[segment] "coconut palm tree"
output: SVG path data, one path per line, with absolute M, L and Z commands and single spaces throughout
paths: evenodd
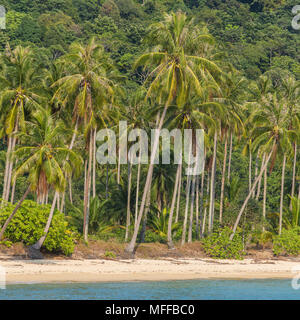
M 34 59 L 33 51 L 28 47 L 17 46 L 13 51 L 8 45 L 5 52 L 1 57 L 1 61 L 2 71 L 0 75 L 0 108 L 4 125 L 5 134 L 7 137 L 8 144 L 3 187 L 3 200 L 8 201 L 9 199 L 13 166 L 13 162 L 10 158 L 10 154 L 14 152 L 17 142 L 17 134 L 21 131 L 25 131 L 25 114 L 30 115 L 30 112 L 36 109 L 40 108 L 41 96 L 36 93 L 36 86 L 38 77 L 37 68 Z
M 49 111 L 44 110 L 40 110 L 33 113 L 32 123 L 27 123 L 28 133 L 19 133 L 18 138 L 24 143 L 13 154 L 13 159 L 19 159 L 18 166 L 14 173 L 13 180 L 20 176 L 27 175 L 28 187 L 25 193 L 3 226 L 0 233 L 1 240 L 8 225 L 13 218 L 18 209 L 29 193 L 31 191 L 35 192 L 38 197 L 46 195 L 51 187 L 55 193 L 48 220 L 44 230 L 44 234 L 34 247 L 39 250 L 46 237 L 50 227 L 58 194 L 64 190 L 66 184 L 65 177 L 65 172 L 76 171 L 80 170 L 81 164 L 81 158 L 77 154 L 65 147 L 64 140 L 64 127 L 61 121 L 57 121 L 50 115 Z
M 62 58 L 67 62 L 66 75 L 54 83 L 52 86 L 57 88 L 52 101 L 59 104 L 63 107 L 73 105 L 73 117 L 75 125 L 75 134 L 79 125 L 83 126 L 83 132 L 86 142 L 86 152 L 87 156 L 85 162 L 86 169 L 84 196 L 84 239 L 88 242 L 89 207 L 91 188 L 91 183 L 93 159 L 95 163 L 95 134 L 97 127 L 97 117 L 105 127 L 105 115 L 108 113 L 103 112 L 112 100 L 113 92 L 113 83 L 109 74 L 112 69 L 108 57 L 104 51 L 103 47 L 92 38 L 86 46 L 79 43 L 75 43 L 71 45 L 68 55 Z
M 240 219 L 250 198 L 269 163 L 271 160 L 270 169 L 271 171 L 275 164 L 278 154 L 282 154 L 283 158 L 282 177 L 281 190 L 280 205 L 279 232 L 281 232 L 283 207 L 283 190 L 285 172 L 286 158 L 287 152 L 291 151 L 292 147 L 290 138 L 294 136 L 295 132 L 292 130 L 288 130 L 288 111 L 286 101 L 280 97 L 275 92 L 274 94 L 268 93 L 262 100 L 260 107 L 254 111 L 249 120 L 253 125 L 253 132 L 252 130 L 253 142 L 252 147 L 254 151 L 260 150 L 263 153 L 269 154 L 265 161 L 264 165 L 262 165 L 259 175 L 255 180 L 247 197 L 245 200 L 235 223 L 231 237 L 232 240 Z
M 157 128 L 159 133 L 163 126 L 167 110 L 170 104 L 180 101 L 183 96 L 186 84 L 189 82 L 194 88 L 196 92 L 201 93 L 201 88 L 198 73 L 205 77 L 205 71 L 212 77 L 222 73 L 220 69 L 212 60 L 212 48 L 210 54 L 210 59 L 206 57 L 209 57 L 207 44 L 214 42 L 212 37 L 204 33 L 193 24 L 193 20 L 187 18 L 184 13 L 178 12 L 179 13 L 166 14 L 163 22 L 157 23 L 150 26 L 147 39 L 147 43 L 152 46 L 153 50 L 142 55 L 136 63 L 136 67 L 141 66 L 148 67 L 151 71 L 148 76 L 146 82 L 151 82 L 148 91 L 147 98 L 154 94 L 161 100 L 164 99 L 164 108 Z M 138 218 L 134 233 L 131 241 L 125 250 L 130 254 L 133 254 L 140 224 L 144 211 L 147 195 L 150 187 L 153 170 L 153 161 L 158 148 L 159 138 L 158 133 L 155 138 L 152 157 L 149 167 Z M 154 42 L 156 46 L 153 48 Z

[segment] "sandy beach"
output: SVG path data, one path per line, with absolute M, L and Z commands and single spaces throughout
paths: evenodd
M 144 259 L 128 260 L 52 260 L 0 260 L 0 266 L 4 267 L 6 272 L 6 279 L 8 284 L 17 283 L 83 282 L 102 282 L 125 281 L 152 281 L 175 280 L 202 279 L 242 279 L 285 278 L 293 278 L 295 275 L 294 269 L 300 268 L 300 259 L 288 260 L 289 261 L 275 260 L 256 261 L 252 259 L 246 259 L 241 261 L 227 260 L 215 260 L 206 258 L 204 259 L 174 259 L 148 260 Z

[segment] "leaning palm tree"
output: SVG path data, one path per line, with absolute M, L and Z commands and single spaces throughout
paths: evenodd
M 140 224 L 143 216 L 146 200 L 150 187 L 154 165 L 153 161 L 157 151 L 159 142 L 159 133 L 162 128 L 169 105 L 182 99 L 186 85 L 189 81 L 197 93 L 201 94 L 201 88 L 199 76 L 205 77 L 208 73 L 210 78 L 222 72 L 219 68 L 212 60 L 212 49 L 210 53 L 210 60 L 207 47 L 213 42 L 212 37 L 203 32 L 193 24 L 193 20 L 189 19 L 184 13 L 178 12 L 179 13 L 166 14 L 163 22 L 153 24 L 149 28 L 147 43 L 152 47 L 151 51 L 142 55 L 137 61 L 135 67 L 142 66 L 151 70 L 146 81 L 150 84 L 146 98 L 155 94 L 161 102 L 163 101 L 164 108 L 159 120 L 157 128 L 157 133 L 154 140 L 152 158 L 149 166 L 144 190 L 138 217 L 133 236 L 129 244 L 126 248 L 126 253 L 133 254 Z M 157 45 L 153 48 L 154 43 Z
M 4 124 L 4 133 L 7 137 L 8 146 L 7 151 L 6 163 L 4 175 L 3 192 L 2 200 L 9 201 L 11 183 L 13 166 L 13 162 L 10 157 L 10 156 L 15 149 L 17 142 L 17 134 L 21 131 L 25 131 L 25 115 L 30 115 L 30 112 L 36 109 L 40 108 L 40 103 L 42 99 L 35 91 L 38 77 L 37 68 L 32 50 L 27 47 L 18 46 L 12 51 L 8 45 L 5 52 L 1 57 L 1 63 L 2 71 L 0 75 L 0 113 L 3 115 L 2 120 Z
M 40 110 L 33 114 L 33 118 L 31 123 L 27 123 L 28 129 L 28 133 L 24 133 L 17 135 L 25 146 L 20 146 L 13 154 L 14 159 L 19 159 L 18 163 L 20 164 L 16 169 L 13 177 L 14 181 L 19 176 L 27 175 L 28 186 L 25 193 L 3 226 L 0 233 L 1 240 L 8 225 L 27 196 L 30 191 L 34 192 L 39 196 L 45 196 L 52 187 L 55 192 L 48 220 L 44 230 L 44 234 L 33 247 L 40 249 L 46 237 L 50 227 L 58 195 L 58 194 L 64 190 L 66 184 L 65 177 L 65 172 L 78 171 L 80 168 L 82 160 L 77 154 L 65 147 L 64 142 L 64 127 L 61 121 L 55 121 L 48 111 L 44 110 Z
M 292 149 L 291 139 L 296 133 L 292 130 L 288 130 L 287 123 L 288 125 L 288 111 L 286 101 L 280 97 L 278 97 L 276 93 L 272 94 L 270 93 L 262 99 L 262 104 L 252 114 L 249 119 L 253 125 L 253 129 L 252 133 L 253 139 L 252 149 L 255 151 L 261 150 L 259 152 L 268 154 L 263 165 L 262 166 L 259 174 L 253 183 L 251 189 L 242 206 L 235 223 L 231 237 L 231 240 L 235 233 L 241 217 L 258 183 L 271 160 L 270 169 L 271 171 L 275 165 L 275 161 L 280 153 L 283 157 L 282 180 L 281 187 L 280 208 L 279 229 L 279 233 L 281 232 L 282 222 L 283 205 L 284 177 L 287 153 Z
M 69 54 L 63 58 L 66 62 L 67 69 L 66 71 L 67 75 L 55 82 L 52 86 L 57 88 L 52 100 L 64 107 L 72 105 L 72 109 L 75 126 L 72 142 L 74 142 L 76 133 L 79 126 L 82 125 L 84 135 L 86 142 L 86 150 L 87 156 L 85 160 L 86 173 L 85 177 L 84 200 L 84 222 L 83 231 L 85 241 L 88 241 L 89 209 L 91 186 L 92 168 L 95 163 L 95 145 L 97 125 L 97 118 L 105 127 L 105 116 L 104 107 L 112 100 L 113 92 L 113 83 L 109 74 L 112 68 L 103 47 L 92 38 L 86 47 L 78 42 L 71 45 Z

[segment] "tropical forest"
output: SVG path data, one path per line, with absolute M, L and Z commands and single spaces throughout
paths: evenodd
M 4 0 L 0 3 L 5 10 L 5 26 L 0 33 L 0 251 L 25 248 L 31 256 L 48 255 L 71 256 L 79 251 L 96 254 L 101 251 L 106 258 L 132 257 L 142 249 L 151 253 L 153 257 L 161 251 L 164 256 L 196 251 L 208 257 L 226 259 L 241 259 L 252 250 L 268 250 L 274 257 L 282 255 L 296 256 L 300 254 L 300 169 L 299 156 L 300 134 L 300 33 L 291 23 L 296 14 L 292 10 L 298 3 L 292 0 Z M 151 137 L 151 130 L 190 129 L 193 134 L 200 129 L 204 132 L 203 169 L 200 175 L 186 175 L 186 161 L 176 165 L 173 160 L 174 146 L 171 142 L 171 164 L 124 162 L 119 147 L 119 124 L 122 120 L 127 122 L 128 130 L 142 129 Z M 96 134 L 102 129 L 115 131 L 117 139 L 115 163 L 100 164 L 97 160 L 97 151 L 100 145 Z M 157 134 L 154 143 L 154 148 L 161 157 L 161 145 Z M 128 149 L 135 143 L 126 141 Z M 193 135 L 189 144 L 195 143 Z

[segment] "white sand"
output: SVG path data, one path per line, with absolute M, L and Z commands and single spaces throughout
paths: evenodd
M 169 259 L 165 260 L 121 260 L 117 261 L 101 260 L 0 260 L 0 266 L 5 267 L 6 273 L 6 278 L 8 283 L 51 282 L 74 282 L 129 281 L 138 281 L 204 279 L 214 278 L 225 279 L 291 278 L 295 276 L 292 268 L 299 268 L 300 274 L 300 259 L 296 259 L 289 261 L 276 260 L 256 261 L 250 259 L 246 259 L 242 261 L 228 260 L 198 259 Z

